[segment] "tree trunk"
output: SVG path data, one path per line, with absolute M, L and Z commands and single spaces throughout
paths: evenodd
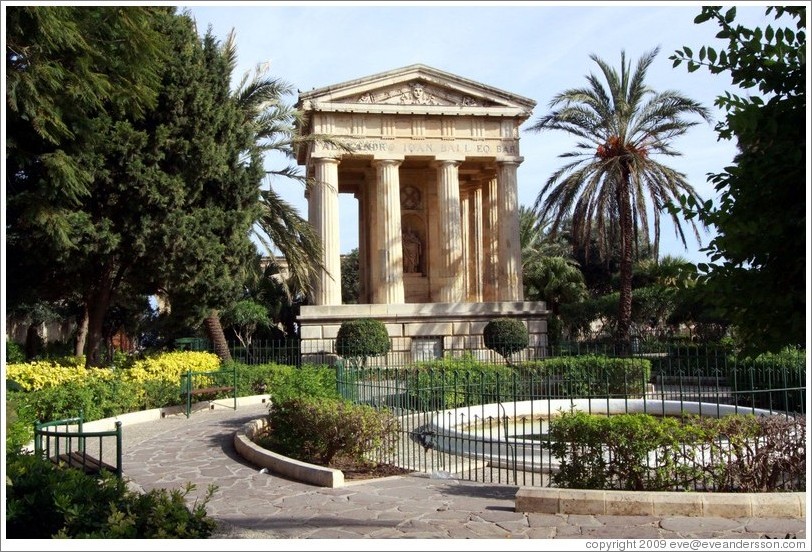
M 102 273 L 96 285 L 89 294 L 85 307 L 88 313 L 88 327 L 86 368 L 102 366 L 102 355 L 103 327 L 105 319 L 112 298 L 112 280 L 110 276 L 110 270 L 106 269 Z
M 32 360 L 39 354 L 42 348 L 43 342 L 40 332 L 42 324 L 40 323 L 32 323 L 28 325 L 26 333 L 25 352 L 26 360 Z
M 231 361 L 232 357 L 228 346 L 219 317 L 218 311 L 212 310 L 209 315 L 204 320 L 204 325 L 209 339 L 213 344 L 215 354 L 224 362 Z
M 621 233 L 620 285 L 618 321 L 616 340 L 621 352 L 626 351 L 629 345 L 632 307 L 632 264 L 633 240 L 634 234 L 633 229 L 631 207 L 631 200 L 629 192 L 630 176 L 628 171 L 624 169 L 618 189 L 618 199 Z
M 84 352 L 88 334 L 89 310 L 88 312 L 87 302 L 84 305 L 82 316 L 78 326 L 74 353 L 76 356 L 80 356 L 84 355 Z

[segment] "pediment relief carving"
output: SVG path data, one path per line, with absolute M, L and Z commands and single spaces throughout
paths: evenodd
M 351 103 L 395 105 L 427 105 L 477 107 L 488 107 L 497 105 L 485 99 L 463 94 L 458 91 L 445 88 L 415 80 L 383 88 L 366 91 L 359 95 L 339 99 L 340 102 Z

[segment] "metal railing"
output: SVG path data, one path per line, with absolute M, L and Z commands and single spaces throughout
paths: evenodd
M 551 484 L 551 476 L 559 467 L 551 452 L 550 421 L 564 411 L 574 408 L 591 414 L 639 413 L 686 418 L 690 416 L 722 417 L 731 414 L 777 415 L 802 422 L 806 412 L 805 353 L 800 351 L 767 361 L 741 360 L 723 349 L 690 347 L 661 347 L 657 350 L 638 349 L 635 353 L 626 348 L 618 358 L 611 349 L 572 345 L 544 360 L 507 363 L 482 362 L 465 355 L 429 362 L 397 365 L 338 361 L 336 370 L 340 395 L 353 402 L 391 411 L 401 421 L 401 432 L 392 456 L 375 460 L 396 464 L 440 477 L 455 477 L 479 481 L 543 486 Z
M 57 464 L 64 464 L 74 468 L 82 469 L 85 473 L 94 474 L 104 469 L 113 473 L 118 477 L 122 478 L 122 421 L 115 421 L 115 429 L 106 431 L 85 431 L 82 413 L 77 417 L 34 424 L 34 442 L 36 454 Z M 105 441 L 112 438 L 114 442 L 114 447 L 105 447 Z

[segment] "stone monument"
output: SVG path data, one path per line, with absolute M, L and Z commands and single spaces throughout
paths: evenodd
M 514 317 L 526 321 L 531 337 L 531 351 L 546 348 L 546 307 L 543 303 L 523 301 L 516 170 L 523 160 L 519 152 L 519 126 L 530 117 L 535 101 L 423 65 L 414 65 L 301 93 L 297 107 L 307 114 L 308 126 L 300 132 L 327 135 L 343 145 L 322 141 L 299 148 L 296 156 L 314 183 L 308 190 L 308 218 L 323 243 L 323 270 L 316 278 L 310 306 L 301 307 L 299 318 L 304 351 L 330 351 L 341 321 L 364 317 L 376 318 L 387 324 L 397 354 L 431 350 L 433 356 L 456 350 L 483 351 L 482 328 L 492 317 Z M 358 200 L 360 305 L 341 305 L 338 193 L 352 194 Z

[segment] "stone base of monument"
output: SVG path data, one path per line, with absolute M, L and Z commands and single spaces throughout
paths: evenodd
M 516 301 L 504 302 L 375 304 L 319 306 L 302 306 L 298 318 L 301 330 L 301 349 L 303 362 L 334 364 L 338 357 L 334 353 L 335 339 L 342 322 L 362 318 L 371 318 L 384 322 L 392 340 L 392 349 L 388 355 L 367 360 L 369 366 L 403 367 L 413 362 L 442 358 L 450 353 L 455 356 L 468 353 L 481 360 L 503 362 L 502 357 L 485 347 L 483 339 L 484 326 L 492 319 L 505 317 L 521 320 L 528 327 L 529 347 L 512 356 L 513 361 L 541 358 L 547 355 L 547 317 L 549 312 L 544 302 Z

